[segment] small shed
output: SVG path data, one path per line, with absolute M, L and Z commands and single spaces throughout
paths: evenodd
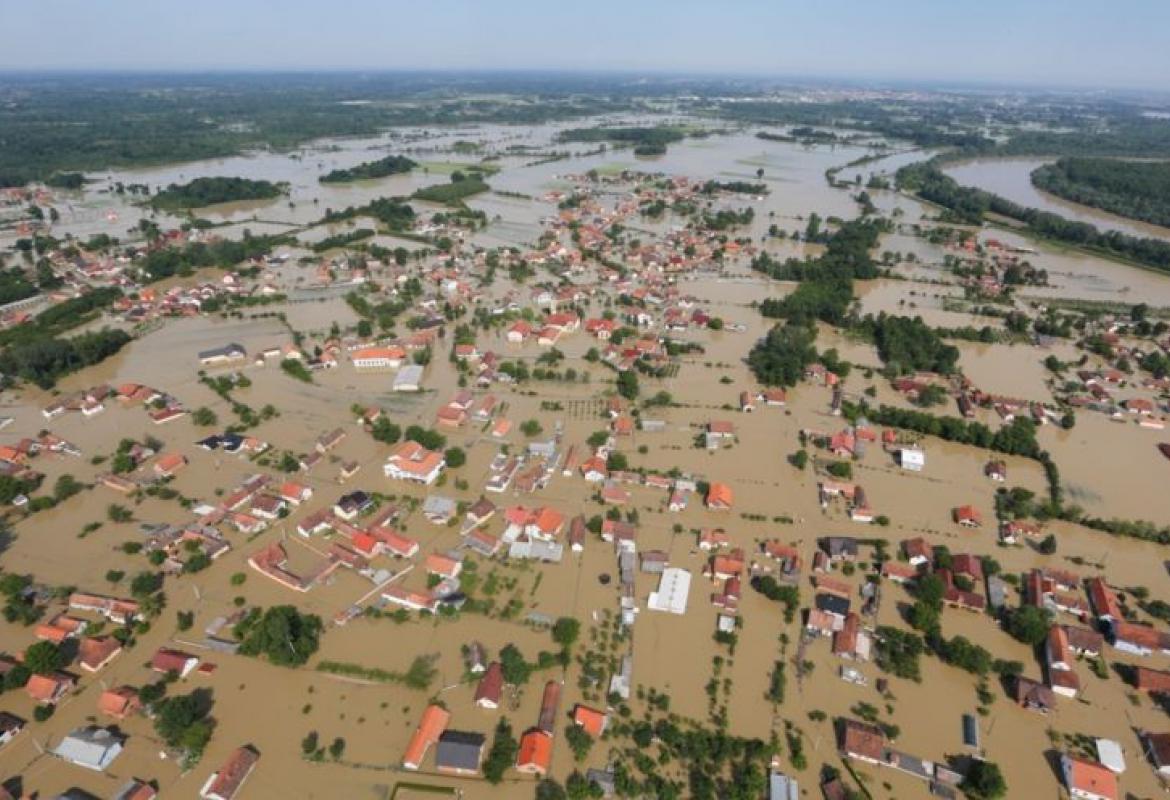
M 979 732 L 977 718 L 971 714 L 964 714 L 962 717 L 962 732 L 964 745 L 970 748 L 979 749 Z

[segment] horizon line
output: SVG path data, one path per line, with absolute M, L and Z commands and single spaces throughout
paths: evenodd
M 889 75 L 858 76 L 854 75 L 773 73 L 750 71 L 683 70 L 626 67 L 604 68 L 519 66 L 510 67 L 307 66 L 303 67 L 281 66 L 177 66 L 155 67 L 133 66 L 99 66 L 91 67 L 0 65 L 0 77 L 63 76 L 179 77 L 186 76 L 235 76 L 388 75 L 399 74 L 422 75 L 511 75 L 565 77 L 657 78 L 661 79 L 723 81 L 741 80 L 784 83 L 797 87 L 812 84 L 825 84 L 863 88 L 915 88 L 935 91 L 1006 90 L 1029 92 L 1048 92 L 1160 94 L 1170 97 L 1170 87 L 1111 84 L 1053 83 L 1032 83 L 989 78 L 959 78 L 937 79 Z

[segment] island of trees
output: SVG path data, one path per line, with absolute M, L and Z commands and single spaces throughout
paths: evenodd
M 1041 167 L 1032 172 L 1032 181 L 1039 188 L 1065 199 L 1091 206 L 1119 215 L 1142 221 L 1170 227 L 1170 163 L 1127 161 L 1104 158 L 1067 157 Z
M 656 126 L 654 127 L 610 127 L 578 128 L 566 130 L 558 136 L 558 140 L 564 142 L 611 142 L 621 144 L 633 145 L 635 155 L 659 155 L 665 153 L 668 144 L 680 141 L 685 137 L 685 132 L 680 128 L 668 126 Z
M 155 194 L 151 201 L 152 207 L 162 210 L 169 210 L 197 208 L 220 203 L 253 200 L 271 199 L 281 196 L 285 189 L 280 185 L 266 180 L 255 180 L 237 177 L 210 177 L 195 179 L 185 184 L 172 184 Z
M 336 169 L 318 179 L 323 183 L 342 183 L 386 177 L 390 175 L 406 173 L 418 166 L 416 162 L 404 156 L 392 155 L 378 160 L 363 163 L 347 169 Z
M 446 184 L 437 184 L 417 190 L 413 195 L 414 199 L 454 206 L 459 204 L 468 197 L 491 190 L 489 186 L 480 173 L 463 174 L 460 170 L 451 174 L 451 181 Z

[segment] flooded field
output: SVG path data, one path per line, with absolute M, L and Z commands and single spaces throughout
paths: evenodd
M 248 558 L 269 544 L 286 548 L 289 569 L 299 574 L 317 565 L 340 534 L 302 537 L 295 524 L 358 488 L 401 506 L 397 530 L 419 542 L 419 553 L 407 559 L 379 558 L 397 586 L 429 590 L 423 557 L 461 547 L 462 509 L 484 496 L 491 464 L 502 448 L 522 453 L 529 444 L 555 436 L 585 453 L 591 435 L 610 430 L 606 402 L 615 397 L 617 373 L 588 357 L 606 345 L 581 329 L 555 342 L 563 357 L 588 379 L 495 384 L 471 389 L 478 400 L 490 391 L 512 431 L 494 438 L 486 421 L 442 431 L 468 460 L 431 487 L 389 480 L 382 473 L 391 445 L 375 440 L 355 419 L 352 406 L 380 408 L 399 427 L 434 425 L 437 412 L 468 382 L 453 356 L 455 318 L 444 320 L 418 393 L 394 393 L 392 371 L 358 371 L 346 356 L 304 382 L 256 354 L 301 340 L 320 342 L 359 325 L 347 283 L 315 288 L 317 262 L 333 255 L 292 247 L 293 259 L 265 269 L 288 300 L 254 308 L 165 320 L 103 363 L 68 376 L 51 392 L 23 388 L 4 392 L 0 443 L 13 444 L 47 428 L 81 450 L 79 456 L 43 454 L 34 463 L 50 487 L 63 474 L 88 485 L 52 509 L 16 521 L 2 543 L 4 572 L 116 596 L 148 562 L 122 548 L 145 539 L 150 525 L 189 523 L 193 512 L 178 499 L 142 496 L 137 501 L 97 484 L 121 438 L 158 438 L 161 452 L 181 452 L 189 460 L 170 485 L 190 505 L 217 503 L 255 472 L 304 482 L 313 497 L 253 534 L 230 530 L 230 549 L 210 569 L 166 579 L 166 609 L 99 675 L 0 751 L 0 779 L 22 775 L 25 786 L 49 797 L 73 785 L 107 798 L 131 776 L 157 779 L 163 797 L 191 797 L 237 746 L 251 743 L 262 757 L 242 797 L 386 798 L 400 781 L 457 787 L 470 800 L 530 797 L 535 780 L 510 769 L 502 785 L 436 774 L 431 755 L 417 774 L 399 764 L 425 705 L 440 701 L 452 715 L 451 728 L 488 735 L 508 717 L 517 736 L 537 722 L 545 680 L 564 680 L 550 774 L 563 781 L 575 769 L 604 768 L 627 742 L 608 735 L 576 762 L 564 731 L 575 702 L 611 708 L 615 726 L 621 705 L 585 682 L 579 657 L 598 649 L 611 659 L 632 651 L 634 692 L 628 708 L 634 720 L 650 708 L 640 688 L 670 695 L 670 713 L 711 723 L 708 687 L 718 657 L 728 729 L 734 736 L 785 740 L 785 721 L 801 730 L 809 766 L 798 772 L 809 797 L 822 765 L 839 766 L 833 718 L 854 716 L 859 702 L 881 707 L 899 749 L 939 762 L 965 754 L 960 718 L 978 706 L 977 679 L 933 656 L 923 656 L 921 683 L 891 677 L 884 697 L 872 662 L 852 662 L 870 685 L 847 684 L 825 638 L 802 643 L 801 614 L 786 623 L 780 606 L 746 585 L 738 609 L 740 626 L 734 651 L 714 641 L 719 584 L 703 574 L 710 555 L 698 547 L 698 530 L 721 527 L 751 561 L 765 540 L 798 548 L 804 569 L 799 585 L 802 610 L 814 597 L 812 564 L 818 540 L 829 535 L 887 539 L 890 552 L 918 536 L 953 553 L 994 558 L 1006 575 L 1045 565 L 1167 596 L 1166 548 L 1065 523 L 1045 522 L 1058 541 L 1056 553 L 997 543 L 996 492 L 1002 486 L 985 476 L 989 452 L 927 436 L 903 435 L 927 453 L 920 473 L 898 466 L 893 447 L 873 443 L 851 463 L 852 477 L 885 525 L 853 522 L 840 500 L 821 504 L 818 486 L 833 458 L 811 446 L 808 469 L 796 469 L 787 458 L 802 447 L 802 434 L 838 434 L 849 423 L 832 411 L 832 390 L 808 379 L 788 391 L 787 404 L 740 412 L 740 394 L 762 389 L 744 360 L 754 344 L 775 324 L 755 307 L 769 297 L 783 297 L 797 287 L 750 271 L 750 257 L 730 254 L 717 270 L 681 274 L 669 283 L 723 328 L 693 325 L 671 337 L 701 349 L 678 356 L 668 378 L 641 376 L 639 401 L 669 391 L 670 403 L 641 407 L 641 422 L 628 436 L 614 437 L 631 470 L 728 484 L 735 498 L 730 512 L 706 509 L 696 493 L 683 511 L 668 511 L 668 491 L 631 485 L 624 513 L 635 512 L 638 552 L 663 551 L 670 565 L 692 574 L 686 614 L 659 613 L 645 607 L 659 576 L 638 570 L 631 591 L 640 609 L 630 633 L 606 650 L 621 594 L 614 546 L 590 532 L 580 553 L 566 549 L 560 564 L 467 555 L 483 584 L 493 580 L 492 613 L 361 614 L 344 625 L 334 624 L 352 605 L 377 606 L 382 585 L 352 569 L 338 569 L 303 594 L 276 584 L 248 565 Z M 639 158 L 624 149 L 541 162 L 546 151 L 586 152 L 587 145 L 554 142 L 563 125 L 406 130 L 371 139 L 323 141 L 290 153 L 272 152 L 94 176 L 98 180 L 64 205 L 54 235 L 126 232 L 142 211 L 108 190 L 118 182 L 155 188 L 204 176 L 239 175 L 289 184 L 289 196 L 269 202 L 199 208 L 197 216 L 230 225 L 222 233 L 293 231 L 304 246 L 366 223 L 318 224 L 326 212 L 448 180 L 448 174 L 476 157 L 453 150 L 457 140 L 492 155 L 491 189 L 467 205 L 488 215 L 485 226 L 468 236 L 474 246 L 535 248 L 556 205 L 540 198 L 573 186 L 568 176 L 620 173 L 623 168 L 717 181 L 763 181 L 765 197 L 720 202 L 753 206 L 754 218 L 734 234 L 779 259 L 819 253 L 819 246 L 766 234 L 804 230 L 809 215 L 855 217 L 858 205 L 847 190 L 829 186 L 824 172 L 873 153 L 865 146 L 805 146 L 757 139 L 753 130 L 673 143 L 664 157 Z M 1076 664 L 1084 689 L 1047 718 L 1018 707 L 999 683 L 979 720 L 983 755 L 1002 766 L 1013 798 L 1053 797 L 1060 775 L 1046 766 L 1050 729 L 1122 741 L 1131 768 L 1121 780 L 1132 796 L 1154 796 L 1160 788 L 1133 731 L 1165 728 L 1165 713 L 1114 675 L 1096 678 L 1086 661 Z M 199 766 L 186 771 L 166 755 L 149 719 L 135 716 L 120 724 L 131 738 L 107 773 L 92 773 L 40 752 L 88 721 L 104 688 L 157 679 L 147 665 L 159 646 L 186 648 L 217 668 L 183 678 L 171 692 L 211 688 L 216 729 Z M 1069 500 L 1096 516 L 1170 523 L 1169 465 L 1154 446 L 1166 436 L 1104 414 L 1080 412 L 1071 431 L 1047 424 L 1036 435 L 1060 467 Z M 932 327 L 1003 326 L 944 306 L 964 291 L 941 266 L 950 251 L 902 231 L 885 237 L 879 249 L 915 254 L 893 267 L 897 277 L 857 283 L 860 312 L 920 316 Z M 293 604 L 325 621 L 320 649 L 303 669 L 206 649 L 202 631 L 216 619 L 248 606 Z M 1170 278 L 1084 255 L 1058 251 L 1007 232 L 1000 240 L 1038 251 L 1029 258 L 1050 272 L 1052 286 L 1022 289 L 1028 295 L 1170 306 Z M 960 371 L 982 391 L 1035 403 L 1053 403 L 1046 357 L 1072 362 L 1079 353 L 1070 341 L 1042 347 L 958 342 Z M 514 644 L 530 660 L 556 647 L 546 627 L 531 622 L 570 616 L 582 622 L 573 658 L 567 667 L 538 668 L 495 712 L 474 705 L 476 678 L 465 674 L 463 648 L 475 640 L 493 657 Z M 96 416 L 41 414 L 55 399 L 101 384 L 143 383 L 177 397 L 186 409 L 210 408 L 217 425 L 196 427 L 190 415 L 156 426 L 143 408 L 110 403 Z M 873 344 L 821 325 L 816 346 L 854 364 L 842 395 L 871 405 L 912 406 L 884 376 Z M 490 498 L 501 509 L 485 528 L 501 533 L 507 505 L 550 506 L 568 516 L 602 517 L 598 486 L 557 469 L 548 486 L 531 496 L 510 489 Z M 989 615 L 950 608 L 942 616 L 947 637 L 963 635 L 1042 680 L 1042 664 Z M 194 442 L 237 422 L 233 402 L 275 411 L 246 432 L 269 444 L 272 461 L 205 451 Z M 426 166 L 408 174 L 341 186 L 320 185 L 317 177 L 390 153 L 406 153 Z M 426 689 L 324 673 L 321 660 L 405 673 L 417 656 L 427 656 L 437 672 Z M 533 342 L 510 343 L 502 326 L 477 331 L 476 348 L 534 368 L 549 348 Z M 859 768 L 875 798 L 928 798 L 927 784 L 891 769 Z M 548 272 L 524 285 L 501 273 L 474 300 L 482 310 L 509 302 L 527 306 Z M 865 627 L 905 626 L 911 593 L 888 579 Z M 280 477 L 274 455 L 311 453 L 321 434 L 339 428 L 346 434 L 312 471 Z M 962 165 L 950 171 L 960 182 L 1003 189 L 1029 170 L 1021 165 Z M 1045 496 L 1046 476 L 1038 461 L 1008 456 L 1006 485 Z M 901 211 L 900 222 L 923 222 L 933 212 L 914 200 L 890 191 L 873 191 L 882 212 Z M 652 242 L 684 228 L 687 218 L 672 211 L 628 224 Z M 857 608 L 874 548 L 864 543 L 857 566 L 835 572 Z M 241 345 L 251 357 L 229 368 L 201 367 L 197 354 L 230 343 Z M 418 508 L 427 497 L 449 497 L 461 505 L 452 524 L 432 524 Z M 17 654 L 33 642 L 32 629 L 0 621 L 0 651 Z M 344 754 L 317 760 L 302 758 L 301 741 L 311 730 L 324 745 L 341 736 Z M 592 317 L 617 306 L 616 292 L 603 285 L 578 305 Z M 241 372 L 250 384 L 231 391 L 231 403 L 200 379 Z M 0 697 L 0 708 L 31 720 L 35 703 L 22 690 Z M 857 167 L 866 176 L 930 154 L 908 151 Z M 789 665 L 785 701 L 767 700 L 773 663 Z M 708 448 L 700 440 L 713 421 L 732 423 L 733 435 Z M 1165 653 L 1142 659 L 1107 649 L 1111 664 L 1140 662 L 1164 669 Z M 955 523 L 953 510 L 969 505 L 983 517 L 971 530 Z M 408 268 L 443 283 L 444 258 Z M 222 271 L 172 281 L 181 287 L 218 279 Z M 384 248 L 418 243 L 379 231 Z M 130 506 L 130 521 L 113 521 L 111 503 Z M 178 630 L 176 611 L 195 615 L 190 630 Z M 994 412 L 980 409 L 978 421 L 998 427 Z M 520 424 L 539 422 L 540 433 L 526 436 Z M 507 154 L 508 146 L 530 146 L 532 154 Z M 934 412 L 954 416 L 955 399 Z

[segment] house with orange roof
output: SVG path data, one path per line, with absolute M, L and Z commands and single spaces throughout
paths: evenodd
M 386 549 L 391 555 L 402 558 L 409 558 L 417 554 L 419 547 L 418 541 L 405 536 L 390 528 L 381 527 L 370 530 L 370 534 L 382 542 Z
M 600 497 L 602 502 L 608 505 L 623 505 L 629 503 L 631 499 L 631 495 L 629 491 L 620 486 L 613 484 L 607 484 L 600 489 Z
M 396 345 L 383 347 L 371 347 L 363 348 L 353 352 L 351 356 L 351 361 L 355 369 L 362 370 L 396 369 L 404 363 L 407 354 L 405 349 Z
M 120 642 L 112 637 L 86 637 L 79 642 L 78 655 L 80 666 L 87 671 L 96 672 L 108 665 L 122 650 Z
M 389 478 L 410 481 L 430 485 L 436 481 L 446 464 L 443 454 L 432 451 L 413 441 L 403 441 L 395 447 L 384 466 L 385 475 Z
M 1138 666 L 1134 668 L 1134 685 L 1138 690 L 1161 695 L 1170 695 L 1170 672 Z
M 463 426 L 468 420 L 468 415 L 466 410 L 453 403 L 448 403 L 437 410 L 436 415 L 436 423 L 451 428 L 458 428 Z
M 1156 652 L 1170 653 L 1170 635 L 1150 626 L 1120 621 L 1115 621 L 1110 626 L 1113 645 L 1119 650 L 1136 655 L 1147 656 Z
M 982 523 L 982 514 L 970 504 L 955 508 L 952 512 L 953 520 L 961 526 L 976 528 L 981 527 Z
M 743 549 L 737 548 L 725 555 L 715 555 L 711 560 L 707 570 L 708 574 L 715 580 L 726 580 L 741 575 L 745 566 L 745 555 Z
M 287 481 L 282 483 L 279 489 L 279 496 L 291 505 L 296 506 L 311 499 L 313 492 L 312 488 L 304 484 L 291 481 Z
M 533 330 L 531 324 L 524 320 L 517 320 L 508 330 L 506 334 L 506 339 L 509 343 L 520 344 L 524 342 L 532 336 Z
M 186 677 L 199 664 L 199 659 L 195 656 L 179 650 L 168 648 L 159 648 L 153 656 L 150 664 L 153 671 L 164 674 L 175 673 L 182 677 Z
M 716 482 L 712 482 L 709 486 L 706 501 L 707 507 L 712 510 L 730 510 L 733 505 L 733 493 L 730 487 L 724 483 Z
M 414 591 L 396 586 L 388 586 L 382 591 L 382 596 L 386 601 L 414 611 L 428 611 L 433 613 L 438 607 L 437 601 L 427 593 Z
M 167 478 L 172 477 L 188 465 L 188 459 L 183 455 L 179 453 L 169 453 L 161 456 L 156 460 L 153 466 L 153 470 L 156 476 L 160 478 Z
M 766 406 L 784 407 L 787 401 L 786 391 L 781 388 L 766 389 L 759 393 L 758 397 Z
M 74 592 L 69 599 L 69 608 L 73 610 L 91 611 L 98 613 L 116 624 L 122 625 L 134 620 L 139 614 L 139 604 L 133 600 L 108 597 L 84 593 Z
M 51 675 L 33 674 L 25 685 L 25 690 L 31 698 L 39 703 L 52 705 L 57 703 L 70 691 L 76 686 L 77 682 L 74 678 L 66 673 L 60 672 Z
M 730 538 L 726 532 L 721 528 L 712 529 L 710 528 L 705 528 L 700 531 L 698 542 L 699 550 L 708 551 L 729 546 L 730 542 Z
M 1125 619 L 1116 593 L 1099 576 L 1086 580 L 1086 587 L 1093 610 L 1098 619 L 1110 623 L 1116 620 Z
M 580 727 L 592 737 L 599 738 L 607 726 L 608 718 L 607 713 L 579 704 L 574 707 L 572 716 L 574 723 Z
M 425 568 L 428 574 L 438 575 L 441 578 L 452 579 L 458 577 L 462 569 L 462 562 L 444 555 L 435 553 L 431 553 L 426 556 L 425 563 Z
M 123 686 L 118 688 L 103 691 L 98 700 L 97 709 L 99 713 L 120 720 L 124 719 L 140 710 L 141 706 L 137 690 L 128 686 Z
M 1116 800 L 1120 797 L 1117 776 L 1104 765 L 1064 753 L 1061 757 L 1061 773 L 1066 787 L 1074 800 Z
M 542 776 L 547 774 L 550 766 L 553 742 L 553 736 L 544 730 L 534 729 L 522 734 L 515 768 L 520 772 Z
M 580 325 L 580 320 L 577 314 L 573 312 L 560 312 L 549 314 L 544 321 L 545 326 L 556 330 L 561 333 L 572 333 L 579 329 Z
M 60 645 L 73 635 L 70 631 L 51 623 L 38 624 L 34 630 L 34 636 L 41 641 L 45 641 Z
M 888 560 L 882 563 L 881 573 L 882 577 L 897 583 L 904 584 L 908 583 L 916 579 L 919 574 L 919 568 L 903 564 L 892 560 Z
M 580 471 L 584 479 L 588 482 L 596 483 L 604 480 L 608 477 L 607 460 L 599 456 L 593 456 L 581 464 Z
M 233 800 L 239 793 L 244 783 L 254 770 L 260 755 L 248 745 L 235 749 L 219 770 L 211 775 L 200 791 L 200 799 L 205 800 Z
M 403 768 L 411 770 L 418 770 L 430 748 L 438 742 L 439 738 L 446 729 L 450 720 L 450 713 L 441 706 L 432 704 L 425 709 L 418 725 L 407 746 L 402 762 Z

